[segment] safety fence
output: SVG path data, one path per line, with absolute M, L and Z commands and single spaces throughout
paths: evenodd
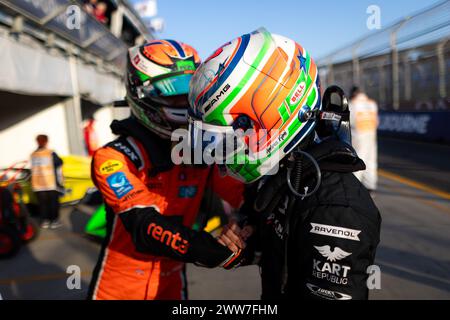
M 337 84 L 347 91 L 354 85 L 360 86 L 369 96 L 377 101 L 381 110 L 392 111 L 450 111 L 450 105 L 448 95 L 450 88 L 450 1 L 446 0 L 436 4 L 411 16 L 406 17 L 386 28 L 375 31 L 364 37 L 318 60 L 321 78 L 323 85 Z

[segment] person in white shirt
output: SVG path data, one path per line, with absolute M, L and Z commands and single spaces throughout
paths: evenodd
M 349 106 L 350 110 L 352 137 L 352 143 L 358 155 L 366 164 L 366 170 L 355 172 L 355 176 L 360 180 L 369 191 L 373 191 L 377 189 L 377 169 L 378 165 L 377 152 L 377 138 L 378 116 L 378 107 L 376 102 L 368 97 L 366 94 L 357 87 L 353 87 L 351 91 L 351 97 Z

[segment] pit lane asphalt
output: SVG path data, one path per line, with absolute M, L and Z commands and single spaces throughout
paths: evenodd
M 388 139 L 379 139 L 380 159 L 379 189 L 374 198 L 383 217 L 381 241 L 375 263 L 381 267 L 381 289 L 370 291 L 370 299 L 450 299 L 450 186 L 450 147 Z M 2 299 L 85 299 L 92 270 L 96 261 L 100 246 L 83 235 L 83 228 L 93 209 L 86 206 L 65 207 L 61 212 L 63 227 L 56 230 L 43 230 L 37 240 L 22 248 L 17 256 L 9 260 L 0 260 L 0 294 Z M 250 266 L 230 271 L 200 268 L 188 265 L 189 299 L 259 299 L 260 292 L 259 271 L 257 267 Z M 81 268 L 81 289 L 68 290 L 66 282 L 69 276 L 66 271 L 72 264 Z

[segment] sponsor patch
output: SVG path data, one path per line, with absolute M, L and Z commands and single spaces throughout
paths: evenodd
M 139 55 L 135 55 L 133 59 L 134 62 L 137 66 L 139 64 L 141 59 L 140 59 Z
M 105 161 L 100 167 L 100 173 L 103 175 L 108 175 L 118 171 L 123 167 L 123 163 L 120 161 L 112 159 Z
M 213 105 L 218 102 L 219 102 L 219 100 L 223 98 L 226 93 L 230 88 L 230 84 L 227 83 L 217 94 L 213 96 L 208 104 L 205 108 L 205 112 L 208 112 Z M 223 64 L 219 64 L 219 69 L 216 74 L 219 74 L 221 70 L 220 71 L 220 66 Z
M 306 86 L 305 82 L 301 81 L 297 86 L 294 92 L 291 97 L 290 102 L 291 105 L 293 105 L 299 102 L 300 98 L 303 96 L 304 90 Z
M 335 291 L 334 291 L 323 289 L 315 285 L 308 283 L 306 285 L 309 290 L 315 295 L 321 297 L 325 299 L 334 300 L 351 300 L 352 296 L 342 293 Z
M 180 186 L 179 189 L 178 197 L 181 198 L 194 198 L 197 193 L 197 186 Z
M 312 228 L 309 233 L 313 233 L 332 237 L 347 239 L 356 241 L 360 241 L 359 237 L 358 236 L 361 231 L 359 230 L 352 229 L 334 226 L 314 223 L 311 223 Z
M 119 171 L 111 175 L 106 179 L 108 184 L 115 194 L 118 199 L 120 199 L 130 192 L 132 189 L 133 191 L 133 186 L 132 186 L 127 178 L 124 173 Z
M 328 281 L 329 282 L 340 285 L 348 285 L 348 280 L 349 272 L 351 271 L 351 267 L 349 266 L 336 263 L 324 262 L 313 258 L 313 263 L 312 276 L 319 279 Z
M 124 153 L 129 157 L 131 161 L 135 161 L 139 160 L 139 158 L 134 151 L 131 150 L 130 147 L 120 141 L 114 143 L 113 146 Z
M 171 230 L 165 229 L 159 225 L 155 224 L 156 223 L 151 223 L 147 229 L 147 234 L 151 236 L 156 240 L 167 246 L 169 246 L 174 250 L 175 250 L 182 254 L 186 254 L 189 246 L 189 242 L 181 236 L 179 232 L 173 233 Z
M 142 190 L 138 190 L 130 193 L 125 196 L 123 200 L 126 201 L 130 200 L 134 198 L 140 194 L 144 192 L 144 190 L 140 189 Z
M 340 121 L 342 117 L 339 115 L 332 112 L 322 112 L 320 117 L 322 121 L 323 120 L 336 121 Z
M 347 265 L 340 264 L 335 262 L 343 259 L 351 255 L 351 253 L 345 251 L 336 246 L 333 251 L 329 245 L 325 245 L 323 246 L 313 246 L 317 251 L 330 262 L 325 262 L 317 259 L 313 259 L 313 266 L 312 275 L 319 279 L 325 280 L 329 282 L 341 285 L 347 285 L 349 272 L 351 271 L 351 267 Z
M 279 136 L 278 139 L 279 141 L 283 141 L 288 135 L 288 132 L 287 131 L 283 131 Z

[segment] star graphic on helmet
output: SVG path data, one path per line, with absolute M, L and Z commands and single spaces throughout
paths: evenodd
M 225 69 L 225 65 L 229 57 L 227 57 L 223 62 L 219 63 L 219 66 L 217 71 L 215 75 L 220 76 L 221 72 Z
M 303 69 L 306 74 L 306 59 L 302 54 L 299 48 L 297 59 L 298 58 L 300 62 L 300 69 Z

